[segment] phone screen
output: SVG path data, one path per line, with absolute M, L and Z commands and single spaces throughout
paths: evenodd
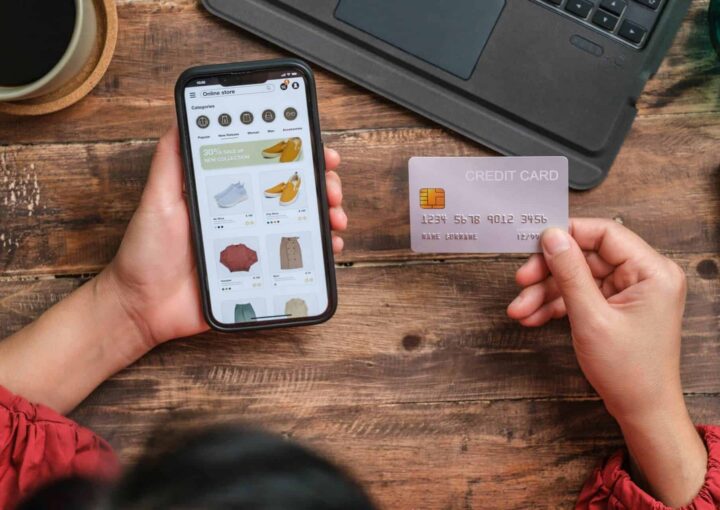
M 308 82 L 301 71 L 292 68 L 244 74 L 230 80 L 224 75 L 190 80 L 185 86 L 184 95 L 192 168 L 202 241 L 210 311 L 215 321 L 223 325 L 247 325 L 252 323 L 318 317 L 329 308 L 329 293 L 326 277 L 326 258 L 321 215 L 318 193 L 317 175 L 312 124 L 315 114 L 310 110 Z

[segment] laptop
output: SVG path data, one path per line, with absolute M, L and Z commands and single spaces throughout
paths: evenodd
M 635 118 L 637 99 L 649 78 L 656 72 L 689 7 L 689 0 L 226 0 L 202 0 L 208 11 L 490 148 L 507 155 L 563 155 L 569 158 L 571 188 L 582 190 L 597 186 L 606 176 Z

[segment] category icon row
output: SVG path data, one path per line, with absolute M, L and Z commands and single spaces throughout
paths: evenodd
M 227 113 L 222 113 L 217 117 L 217 121 L 220 126 L 225 127 L 232 125 L 233 121 L 233 116 Z M 245 125 L 252 125 L 255 119 L 254 113 L 248 111 L 244 111 L 239 116 L 239 121 Z M 264 122 L 269 124 L 276 120 L 276 112 L 271 109 L 267 109 L 262 112 L 261 117 Z M 208 128 L 212 122 L 209 116 L 201 115 L 196 118 L 196 124 L 199 128 L 204 129 Z M 292 107 L 287 107 L 283 112 L 284 118 L 289 121 L 293 121 L 297 119 L 298 113 L 296 109 Z

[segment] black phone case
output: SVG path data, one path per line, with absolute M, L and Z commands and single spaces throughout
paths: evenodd
M 200 66 L 187 69 L 179 76 L 175 88 L 175 98 L 180 136 L 180 144 L 184 165 L 186 196 L 190 216 L 201 294 L 204 317 L 208 324 L 216 331 L 231 332 L 318 324 L 329 320 L 334 314 L 337 307 L 337 291 L 325 181 L 324 147 L 321 138 L 314 73 L 306 63 L 298 59 L 277 59 L 270 60 Z M 244 325 L 230 325 L 218 322 L 212 317 L 209 290 L 207 282 L 206 265 L 193 168 L 192 155 L 189 142 L 189 135 L 183 90 L 187 82 L 193 79 L 221 75 L 262 71 L 289 67 L 294 68 L 300 71 L 307 81 L 309 116 L 317 186 L 316 191 L 321 224 L 322 241 L 325 263 L 326 284 L 328 293 L 328 306 L 324 313 L 318 316 L 305 318 L 272 320 Z

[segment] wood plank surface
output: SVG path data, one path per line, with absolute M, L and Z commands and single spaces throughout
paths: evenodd
M 0 274 L 75 274 L 97 271 L 112 258 L 139 198 L 154 147 L 153 141 L 83 144 L 11 145 L 0 156 Z M 638 119 L 607 181 L 591 192 L 571 193 L 571 215 L 618 218 L 660 250 L 703 253 L 717 250 L 720 245 L 720 230 L 717 225 L 720 208 L 720 163 L 717 149 L 720 145 L 720 116 L 696 115 Z M 407 260 L 413 256 L 409 249 L 407 162 L 410 157 L 428 155 L 489 155 L 488 151 L 459 137 L 435 128 L 358 130 L 325 135 L 325 143 L 339 150 L 344 160 L 341 169 L 345 190 L 345 205 L 350 217 L 350 228 L 346 236 L 346 251 L 338 261 Z
M 144 139 L 156 138 L 169 123 L 173 115 L 173 89 L 176 78 L 187 67 L 202 64 L 278 57 L 283 53 L 255 37 L 211 16 L 192 1 L 145 1 L 123 3 L 119 9 L 120 29 L 116 52 L 108 72 L 97 88 L 80 103 L 62 112 L 38 118 L 0 118 L 0 143 L 24 143 Z M 718 113 L 720 109 L 717 92 L 720 87 L 720 69 L 709 42 L 706 16 L 708 0 L 697 0 L 693 5 L 667 58 L 638 104 L 639 116 L 687 113 Z M 430 124 L 422 118 L 343 80 L 318 70 L 318 89 L 322 127 L 327 130 L 399 127 L 424 127 Z
M 709 0 L 694 0 L 673 44 L 653 79 L 649 81 L 637 104 L 640 116 L 649 115 L 672 115 L 692 113 L 701 114 L 717 114 L 720 110 L 720 98 L 718 94 L 720 87 L 720 63 L 709 39 L 708 16 Z
M 459 405 L 437 403 L 423 404 L 367 406 L 317 406 L 304 403 L 279 407 L 241 407 L 224 399 L 198 400 L 191 398 L 179 402 L 179 410 L 150 412 L 118 411 L 116 407 L 90 403 L 74 416 L 79 420 L 92 422 L 129 460 L 135 458 L 144 445 L 138 440 L 150 428 L 183 429 L 227 421 L 259 426 L 298 440 L 347 467 L 364 485 L 383 509 L 484 509 L 571 508 L 583 483 L 599 460 L 621 444 L 615 427 L 598 402 L 528 401 L 470 402 Z M 710 415 L 717 414 L 717 408 L 713 402 L 702 402 Z M 204 405 L 199 411 L 191 409 L 196 404 Z M 212 411 L 206 411 L 205 403 L 212 406 Z M 118 420 L 126 426 L 117 427 Z
M 599 459 L 621 444 L 616 426 L 581 378 L 572 357 L 565 323 L 538 330 L 524 330 L 502 318 L 502 305 L 509 296 L 510 283 L 491 278 L 493 272 L 475 262 L 343 269 L 338 274 L 344 297 L 337 318 L 322 327 L 243 336 L 211 334 L 166 344 L 100 387 L 71 417 L 104 435 L 128 464 L 136 459 L 155 430 L 180 430 L 231 421 L 264 428 L 303 442 L 350 468 L 384 508 L 510 509 L 533 508 L 570 508 L 585 478 Z M 686 390 L 712 394 L 688 396 L 692 416 L 699 422 L 720 422 L 720 409 L 715 378 L 718 309 L 708 309 L 707 296 L 717 296 L 718 281 L 693 273 L 686 262 L 690 276 L 683 367 L 691 366 L 702 374 L 685 374 Z M 75 278 L 3 283 L 0 316 L 3 335 L 27 322 L 81 282 Z M 432 290 L 440 295 L 432 301 L 441 309 L 442 317 L 427 317 L 426 298 Z M 367 321 L 378 308 L 388 311 L 387 321 Z M 497 273 L 510 274 L 508 262 L 482 262 L 505 266 Z M 407 280 L 408 288 L 396 289 L 399 280 Z M 544 398 L 537 390 L 549 390 Z
M 128 462 L 132 462 L 144 448 L 149 431 L 190 429 L 220 422 L 240 423 L 274 431 L 318 450 L 350 470 L 368 489 L 382 509 L 512 510 L 572 508 L 582 485 L 600 459 L 622 445 L 617 428 L 599 401 L 562 400 L 518 401 L 513 400 L 449 403 L 327 406 L 297 399 L 282 406 L 256 404 L 242 405 L 236 399 L 179 392 L 151 397 L 159 408 L 144 410 L 121 408 L 94 396 L 73 416 L 82 422 L 88 423 L 110 440 Z M 691 414 L 698 423 L 720 422 L 720 404 L 715 396 L 692 396 L 687 399 Z M 136 400 L 149 399 L 147 392 L 135 391 Z
M 515 294 L 513 275 L 521 260 L 500 259 L 445 263 L 373 265 L 338 269 L 340 304 L 335 318 L 320 326 L 231 335 L 210 332 L 199 337 L 165 344 L 108 383 L 101 392 L 118 407 L 139 409 L 143 404 L 136 401 L 136 391 L 142 388 L 159 396 L 180 392 L 222 397 L 283 407 L 301 395 L 303 400 L 317 404 L 375 404 L 531 398 L 591 397 L 595 395 L 577 366 L 566 323 L 560 320 L 540 329 L 523 328 L 506 317 L 505 308 Z M 720 380 L 716 375 L 720 349 L 718 334 L 719 305 L 715 302 L 720 286 L 717 268 L 720 258 L 711 254 L 676 257 L 688 275 L 688 296 L 683 349 L 683 386 L 688 393 L 720 393 Z M 5 336 L 31 320 L 54 301 L 79 283 L 75 278 L 3 282 L 0 291 L 0 336 Z M 159 403 L 151 398 L 145 401 L 151 409 Z
M 565 320 L 530 331 L 505 318 L 505 307 L 514 294 L 513 274 L 523 256 L 420 256 L 409 252 L 407 159 L 419 155 L 488 155 L 492 153 L 342 79 L 317 70 L 324 142 L 342 152 L 346 207 L 351 221 L 338 273 L 340 304 L 336 318 L 322 326 L 237 335 L 211 333 L 167 343 L 102 385 L 71 416 L 109 439 L 126 463 L 135 460 L 154 431 L 197 427 L 225 421 L 249 423 L 301 441 L 349 467 L 384 509 L 494 509 L 571 508 L 583 481 L 600 458 L 622 444 L 620 434 L 576 364 Z M 172 90 L 177 74 L 190 65 L 281 56 L 282 51 L 207 14 L 195 0 L 119 0 L 120 31 L 117 51 L 106 77 L 86 99 L 67 110 L 39 118 L 0 117 L 0 339 L 18 330 L 100 270 L 113 256 L 144 185 L 155 141 L 174 116 Z M 571 193 L 572 215 L 616 218 L 678 262 L 688 274 L 688 298 L 683 333 L 682 376 L 689 406 L 695 422 L 720 423 L 720 334 L 720 192 L 720 64 L 707 39 L 707 0 L 695 0 L 667 57 L 638 102 L 639 116 L 606 182 L 590 192 Z

